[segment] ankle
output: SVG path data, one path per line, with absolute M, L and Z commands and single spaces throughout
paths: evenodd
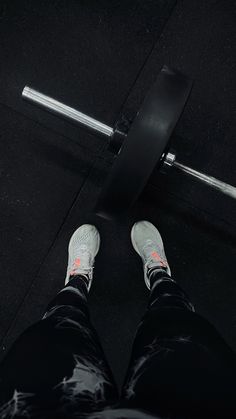
M 91 279 L 90 279 L 88 274 L 80 273 L 76 274 L 70 275 L 68 283 L 69 285 L 71 281 L 82 281 L 84 285 L 85 285 L 87 290 L 89 291 L 91 283 Z
M 156 281 L 167 280 L 173 281 L 173 280 L 169 274 L 167 268 L 159 267 L 153 267 L 147 270 L 147 276 L 150 283 L 150 290 Z
M 154 272 L 162 272 L 167 273 L 167 268 L 163 267 L 155 266 L 153 267 L 151 267 L 147 269 L 147 275 L 150 279 L 150 275 Z

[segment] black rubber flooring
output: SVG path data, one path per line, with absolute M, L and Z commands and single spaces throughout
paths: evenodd
M 1 121 L 0 126 L 0 140 L 1 160 L 0 164 L 1 178 L 1 236 L 1 273 L 0 290 L 1 298 L 0 307 L 1 313 L 0 334 L 1 340 L 15 316 L 20 304 L 32 283 L 39 267 L 43 262 L 52 244 L 56 238 L 60 227 L 66 218 L 68 211 L 87 177 L 94 158 L 79 146 L 74 147 L 72 143 L 67 141 L 62 137 L 49 131 L 30 120 L 3 106 L 0 106 Z
M 190 295 L 198 311 L 209 318 L 218 328 L 229 343 L 236 349 L 235 216 L 235 202 L 179 175 L 169 174 L 165 177 L 155 172 L 142 198 L 125 217 L 116 222 L 109 223 L 96 217 L 92 210 L 109 168 L 111 158 L 105 149 L 106 143 L 53 116 L 21 101 L 20 93 L 26 83 L 112 125 L 124 104 L 123 112 L 127 115 L 134 115 L 149 86 L 164 62 L 184 71 L 196 80 L 190 101 L 178 126 L 173 145 L 182 161 L 196 168 L 235 184 L 235 121 L 234 117 L 235 90 L 233 83 L 235 56 L 234 44 L 235 34 L 234 20 L 235 2 L 213 1 L 178 1 L 164 29 L 164 25 L 174 5 L 174 1 L 120 2 L 96 2 L 57 1 L 49 2 L 1 2 L 0 45 L 2 59 L 0 69 L 1 97 L 0 128 L 1 148 L 0 167 L 1 179 L 0 222 L 1 241 L 0 322 L 1 357 L 17 335 L 41 316 L 48 302 L 63 285 L 66 270 L 68 241 L 75 228 L 85 222 L 96 223 L 102 235 L 102 247 L 97 259 L 94 285 L 91 291 L 90 302 L 92 317 L 118 381 L 122 380 L 136 326 L 146 305 L 148 296 L 143 281 L 141 263 L 131 247 L 129 233 L 134 221 L 145 218 L 155 223 L 162 233 L 174 276 Z

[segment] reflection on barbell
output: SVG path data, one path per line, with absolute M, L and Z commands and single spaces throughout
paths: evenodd
M 114 132 L 113 128 L 81 112 L 58 101 L 31 88 L 27 86 L 23 89 L 22 97 L 27 100 L 38 105 L 43 108 L 57 115 L 74 122 L 100 135 L 102 135 L 108 138 L 112 138 Z M 163 159 L 164 165 L 171 166 L 198 180 L 219 191 L 224 194 L 236 199 L 236 187 L 230 185 L 211 176 L 202 173 L 189 167 L 184 165 L 176 160 L 175 154 L 167 152 Z
M 114 132 L 112 128 L 105 124 L 83 113 L 56 100 L 33 89 L 27 86 L 23 89 L 22 96 L 23 98 L 31 102 L 36 104 L 52 113 L 79 124 L 99 134 L 105 135 L 107 137 L 111 137 Z
M 225 194 L 235 199 L 236 199 L 236 187 L 235 187 L 217 179 L 214 177 L 205 174 L 183 164 L 178 162 L 176 159 L 176 156 L 172 153 L 167 153 L 167 154 L 165 158 L 164 163 L 175 168 L 196 179 Z

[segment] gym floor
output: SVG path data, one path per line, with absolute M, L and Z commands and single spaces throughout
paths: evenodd
M 2 0 L 0 4 L 0 81 L 1 85 L 0 108 L 0 165 L 1 181 L 0 204 L 0 250 L 1 270 L 0 293 L 0 352 L 2 358 L 16 337 L 28 326 L 40 318 L 50 300 L 63 285 L 66 271 L 68 241 L 74 230 L 83 223 L 94 223 L 101 231 L 102 245 L 96 263 L 95 278 L 90 297 L 92 318 L 118 382 L 122 383 L 136 327 L 147 303 L 148 294 L 144 284 L 141 262 L 132 249 L 129 235 L 133 223 L 140 219 L 148 219 L 160 229 L 173 275 L 189 294 L 198 312 L 212 321 L 230 345 L 236 350 L 236 265 L 235 261 L 236 201 L 173 171 L 164 175 L 155 170 L 141 198 L 125 217 L 113 222 L 108 222 L 97 217 L 93 212 L 94 205 L 110 168 L 112 157 L 108 151 L 106 141 L 91 135 L 73 125 L 21 100 L 21 91 L 27 84 L 112 126 L 120 113 L 132 118 L 136 113 L 148 89 L 154 81 L 163 64 L 179 69 L 195 80 L 191 97 L 176 130 L 172 145 L 183 163 L 232 184 L 236 185 L 235 142 L 236 121 L 235 115 L 236 0 L 198 0 L 155 0 L 139 1 L 93 0 L 89 2 L 70 0 L 37 1 L 23 0 Z

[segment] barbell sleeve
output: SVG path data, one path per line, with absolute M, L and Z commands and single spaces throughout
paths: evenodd
M 98 134 L 103 135 L 110 138 L 113 136 L 114 132 L 113 128 L 79 111 L 56 100 L 33 89 L 27 86 L 23 90 L 22 97 L 26 100 L 38 105 L 43 108 L 57 115 L 61 116 L 66 119 L 70 120 Z
M 189 167 L 182 164 L 175 160 L 173 163 L 173 167 L 183 172 L 188 175 L 189 175 L 206 184 L 231 197 L 235 199 L 236 199 L 236 187 L 235 187 L 217 179 L 216 178 L 202 173 Z

